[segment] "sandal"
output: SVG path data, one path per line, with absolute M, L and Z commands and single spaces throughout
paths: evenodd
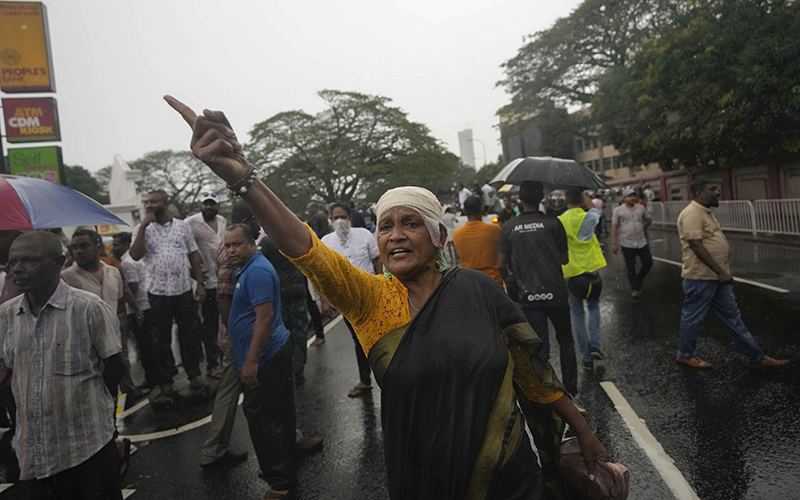
M 130 464 L 131 448 L 131 442 L 129 438 L 124 438 L 121 442 L 123 446 L 120 456 L 120 442 L 118 439 L 116 443 L 118 455 L 120 479 L 123 479 L 129 471 Z

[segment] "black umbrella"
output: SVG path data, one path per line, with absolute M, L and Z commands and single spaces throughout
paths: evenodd
M 525 181 L 537 181 L 547 184 L 550 188 L 561 189 L 579 188 L 584 189 L 604 189 L 608 187 L 595 173 L 573 160 L 548 157 L 527 157 L 514 160 L 504 167 L 494 178 L 490 183 L 501 182 L 508 184 L 520 184 Z

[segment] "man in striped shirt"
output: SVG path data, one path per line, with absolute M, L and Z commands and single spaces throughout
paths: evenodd
M 112 395 L 127 367 L 122 357 L 119 325 L 115 312 L 96 295 L 70 287 L 59 276 L 65 261 L 58 237 L 44 230 L 19 235 L 10 248 L 8 272 L 23 294 L 0 306 L 0 345 L 5 363 L 16 372 L 11 386 L 17 402 L 17 430 L 14 442 L 20 468 L 20 476 L 31 499 L 65 499 L 122 500 L 116 447 L 114 443 L 114 419 L 115 399 Z

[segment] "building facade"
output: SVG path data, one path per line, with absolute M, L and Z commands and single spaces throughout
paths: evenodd
M 460 158 L 462 163 L 471 167 L 474 168 L 476 167 L 474 151 L 473 133 L 471 129 L 466 129 L 458 132 Z

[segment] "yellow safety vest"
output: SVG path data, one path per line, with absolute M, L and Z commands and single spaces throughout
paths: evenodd
M 607 265 L 595 233 L 590 241 L 583 241 L 577 238 L 578 232 L 585 217 L 587 212 L 580 208 L 575 208 L 567 211 L 558 217 L 561 221 L 567 235 L 568 243 L 569 263 L 562 266 L 564 277 L 568 278 L 582 274 L 586 272 L 592 272 Z

